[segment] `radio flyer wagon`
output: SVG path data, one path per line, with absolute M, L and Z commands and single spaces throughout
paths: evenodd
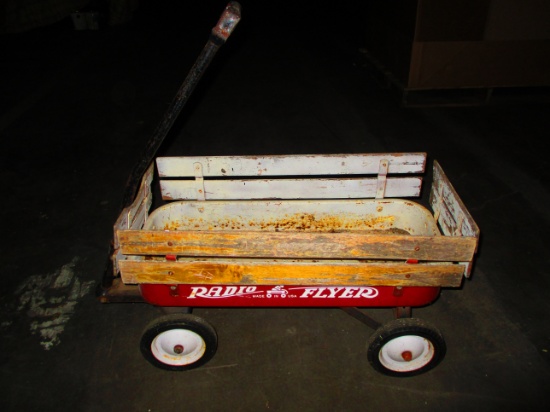
M 368 345 L 367 359 L 375 369 L 387 375 L 410 376 L 429 371 L 443 359 L 446 349 L 444 338 L 437 328 L 422 320 L 411 317 L 411 308 L 428 305 L 437 298 L 442 287 L 460 287 L 463 277 L 470 275 L 479 236 L 478 228 L 438 163 L 434 161 L 428 208 L 410 199 L 420 196 L 427 157 L 425 153 L 380 153 L 372 154 L 159 157 L 148 165 L 136 193 L 122 211 L 114 226 L 114 240 L 109 266 L 100 295 L 102 302 L 141 301 L 164 308 L 179 308 L 146 326 L 141 342 L 142 353 L 153 365 L 170 370 L 185 370 L 201 366 L 212 358 L 217 348 L 217 334 L 209 322 L 189 313 L 192 307 L 334 307 L 343 309 L 375 330 Z M 393 308 L 397 318 L 383 326 L 357 308 Z M 164 204 L 151 212 L 155 165 Z

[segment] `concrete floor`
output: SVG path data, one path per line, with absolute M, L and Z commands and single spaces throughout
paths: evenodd
M 198 309 L 193 312 L 214 324 L 219 336 L 219 352 L 205 367 L 184 373 L 167 372 L 150 366 L 141 356 L 138 343 L 144 326 L 161 312 L 148 304 L 98 304 L 93 291 L 101 276 L 127 176 L 206 39 L 224 3 L 176 8 L 172 1 L 154 9 L 144 8 L 130 25 L 93 32 L 76 32 L 66 23 L 2 38 L 0 142 L 1 176 L 4 187 L 0 214 L 3 224 L 0 295 L 0 410 L 35 410 L 236 411 L 319 411 L 408 410 L 469 411 L 547 410 L 550 405 L 550 325 L 545 314 L 550 312 L 549 263 L 550 204 L 548 154 L 549 102 L 497 98 L 485 107 L 449 108 L 402 108 L 357 51 L 361 46 L 361 9 L 343 5 L 342 16 L 327 24 L 328 11 L 285 10 L 278 14 L 249 8 L 234 35 L 223 48 L 160 151 L 164 154 L 255 154 L 425 151 L 442 165 L 480 227 L 482 240 L 473 275 L 459 290 L 444 290 L 432 306 L 414 310 L 414 315 L 438 325 L 447 340 L 447 358 L 432 372 L 409 379 L 389 378 L 374 371 L 365 359 L 370 329 L 337 309 Z M 391 310 L 367 311 L 382 321 L 392 319 Z

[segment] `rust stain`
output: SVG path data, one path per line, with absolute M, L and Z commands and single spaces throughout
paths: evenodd
M 202 219 L 198 221 L 195 219 L 181 219 L 172 221 L 164 225 L 163 230 L 188 230 L 192 228 L 200 230 L 233 230 L 289 231 L 297 231 L 326 232 L 331 233 L 353 231 L 361 231 L 400 230 L 394 227 L 395 216 L 377 216 L 369 215 L 362 219 L 336 215 L 325 215 L 317 216 L 311 213 L 297 213 L 292 215 L 286 215 L 278 219 L 255 220 L 248 218 L 229 218 L 208 222 Z

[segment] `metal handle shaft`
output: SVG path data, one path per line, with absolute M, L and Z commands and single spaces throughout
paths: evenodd
M 193 91 L 221 45 L 223 45 L 233 31 L 240 19 L 240 7 L 239 3 L 232 1 L 226 7 L 217 24 L 213 29 L 209 40 L 198 57 L 178 91 L 167 111 L 148 142 L 138 162 L 130 174 L 123 197 L 122 205 L 122 209 L 131 205 L 136 195 L 142 177 L 149 165 L 153 160 L 158 150 Z

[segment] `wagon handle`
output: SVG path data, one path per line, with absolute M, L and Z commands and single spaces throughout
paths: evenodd
M 128 179 L 122 201 L 122 209 L 131 205 L 134 200 L 143 175 L 154 158 L 157 152 L 185 104 L 218 50 L 226 41 L 240 20 L 241 16 L 241 7 L 238 2 L 232 1 L 227 5 L 218 22 L 211 32 L 210 38 L 184 80 L 171 104 L 165 113 L 163 118 L 157 127 L 153 135 L 147 143 L 144 151 L 140 159 L 132 171 Z
M 121 211 L 130 206 L 134 201 L 143 176 L 154 158 L 157 152 L 185 104 L 218 50 L 224 44 L 235 28 L 241 17 L 241 5 L 235 1 L 230 1 L 221 15 L 216 25 L 212 30 L 208 41 L 184 80 L 171 104 L 165 113 L 163 118 L 148 141 L 139 161 L 135 165 L 128 179 L 123 196 Z M 96 293 L 99 299 L 105 302 L 109 301 L 109 290 L 113 284 L 114 277 L 113 268 L 114 248 L 111 243 L 108 257 L 104 271 L 102 281 L 98 286 Z M 115 290 L 112 295 L 116 294 Z

